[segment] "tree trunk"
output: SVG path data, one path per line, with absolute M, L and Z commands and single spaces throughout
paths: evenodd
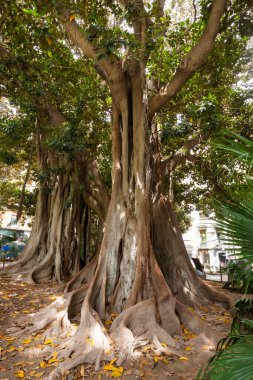
M 1 275 L 30 282 L 42 282 L 50 280 L 54 280 L 59 282 L 67 280 L 79 271 L 81 242 L 82 238 L 81 221 L 84 208 L 84 202 L 82 198 L 82 194 L 79 190 L 76 183 L 71 183 L 70 178 L 74 176 L 74 170 L 65 159 L 50 152 L 38 141 L 38 160 L 40 173 L 41 177 L 46 176 L 40 183 L 35 216 L 31 235 L 18 261 L 4 270 L 1 270 Z
M 150 126 L 147 121 L 142 69 L 135 66 L 132 72 L 112 83 L 113 103 L 112 139 L 113 143 L 112 193 L 106 220 L 104 234 L 99 254 L 77 275 L 67 284 L 65 297 L 55 302 L 35 316 L 30 331 L 42 329 L 51 324 L 50 334 L 55 333 L 60 337 L 66 337 L 66 330 L 71 330 L 71 317 L 81 311 L 81 320 L 79 328 L 67 344 L 67 349 L 61 354 L 67 357 L 71 356 L 71 361 L 63 362 L 61 369 L 69 369 L 83 362 L 99 362 L 102 357 L 108 358 L 104 351 L 111 346 L 109 334 L 124 358 L 134 356 L 137 350 L 148 343 L 152 344 L 153 349 L 170 354 L 178 344 L 172 336 L 180 331 L 182 323 L 192 329 L 198 328 L 198 323 L 188 311 L 187 305 L 205 304 L 216 301 L 229 305 L 228 298 L 212 291 L 197 277 L 193 269 L 183 243 L 172 207 L 162 196 L 159 178 L 159 152 L 151 151 L 149 141 L 147 137 Z M 119 314 L 114 320 L 108 333 L 102 323 L 113 313 Z M 82 346 L 86 339 L 93 344 Z M 58 374 L 56 369 L 51 378 Z
M 18 222 L 22 215 L 23 207 L 25 199 L 25 196 L 26 188 L 29 178 L 31 168 L 33 151 L 34 145 L 34 139 L 32 135 L 32 141 L 29 154 L 28 160 L 26 173 L 23 184 L 20 197 L 19 202 L 18 208 L 16 216 L 16 221 Z

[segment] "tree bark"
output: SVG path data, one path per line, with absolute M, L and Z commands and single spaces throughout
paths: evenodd
M 24 201 L 25 199 L 25 194 L 26 188 L 29 178 L 32 161 L 33 150 L 34 146 L 34 139 L 32 135 L 32 141 L 29 154 L 28 160 L 26 173 L 23 184 L 20 197 L 19 204 L 16 216 L 16 222 L 17 220 L 18 222 L 22 215 Z

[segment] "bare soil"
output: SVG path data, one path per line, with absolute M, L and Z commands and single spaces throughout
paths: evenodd
M 27 336 L 18 334 L 22 328 L 26 326 L 32 314 L 49 304 L 62 295 L 62 287 L 55 283 L 34 285 L 0 279 L 0 379 L 5 380 L 11 380 L 19 378 L 30 379 L 46 379 L 52 370 L 59 366 L 61 362 L 59 348 L 54 342 L 54 338 L 46 336 L 42 333 Z M 198 334 L 188 331 L 183 325 L 181 334 L 173 337 L 180 342 L 185 354 L 178 357 L 174 355 L 166 356 L 152 351 L 152 347 L 146 346 L 143 351 L 143 356 L 134 362 L 121 364 L 121 378 L 130 380 L 147 379 L 155 379 L 162 380 L 170 378 L 177 380 L 182 379 L 192 380 L 196 378 L 199 368 L 213 355 L 217 342 L 226 335 L 229 329 L 231 320 L 230 314 L 220 307 L 214 305 L 208 308 L 189 309 L 190 314 L 197 315 L 200 321 L 202 332 Z M 95 372 L 94 365 L 83 365 L 68 373 L 62 374 L 62 379 L 68 380 L 79 379 L 99 379 L 103 380 L 115 377 L 118 372 L 114 372 L 112 367 L 119 367 L 116 360 L 111 362 L 103 363 L 99 372 Z M 224 292 L 229 292 L 222 289 L 220 283 L 209 282 L 210 285 Z M 77 317 L 72 323 L 76 329 L 79 321 Z M 232 298 L 237 299 L 244 296 L 234 293 Z M 115 316 L 111 315 L 111 320 L 106 321 L 108 327 Z M 84 342 L 84 344 L 92 344 L 92 342 Z

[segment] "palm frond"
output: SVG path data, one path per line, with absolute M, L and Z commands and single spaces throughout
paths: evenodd
M 250 263 L 253 263 L 253 196 L 251 192 L 243 198 L 245 199 L 231 201 L 226 204 L 221 204 L 217 205 L 216 210 L 216 214 L 218 222 L 218 225 L 222 233 L 223 237 L 221 238 L 222 242 L 233 249 L 234 253 L 238 258 L 242 258 Z
M 203 373 L 199 373 L 197 379 L 200 380 L 208 380 L 206 379 L 215 380 L 253 380 L 253 336 L 249 336 L 239 340 L 235 343 L 222 351 L 221 355 L 216 355 L 213 359 L 209 364 L 207 368 Z
M 234 132 L 225 131 L 220 133 L 215 140 L 211 145 L 216 149 L 224 151 L 232 155 L 239 160 L 244 162 L 251 167 L 253 166 L 253 141 L 250 140 Z

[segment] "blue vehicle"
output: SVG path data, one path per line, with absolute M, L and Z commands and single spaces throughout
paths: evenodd
M 0 251 L 0 258 L 4 259 L 13 260 L 17 259 L 17 258 L 19 254 L 23 249 L 25 245 L 25 244 L 19 237 L 18 239 L 14 241 L 8 242 L 5 241 L 4 244 L 2 244 Z

